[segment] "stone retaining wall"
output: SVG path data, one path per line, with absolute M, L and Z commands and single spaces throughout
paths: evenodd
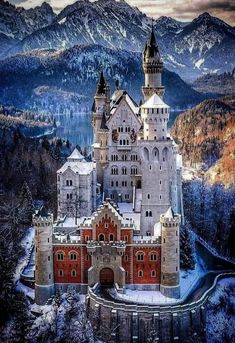
M 178 342 L 185 342 L 191 335 L 196 336 L 202 333 L 205 321 L 205 306 L 209 297 L 214 290 L 219 279 L 224 277 L 235 276 L 235 273 L 224 273 L 216 276 L 213 284 L 203 295 L 200 299 L 194 302 L 183 304 L 178 304 L 166 306 L 156 305 L 144 305 L 121 303 L 107 300 L 96 295 L 93 289 L 89 288 L 88 292 L 87 301 L 88 310 L 91 320 L 95 318 L 99 321 L 98 326 L 102 328 L 103 318 L 109 323 L 110 333 L 110 342 L 135 343 L 145 343 L 150 336 L 155 338 L 155 342 L 163 343 Z

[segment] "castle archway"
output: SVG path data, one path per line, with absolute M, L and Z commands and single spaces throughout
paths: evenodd
M 100 284 L 103 286 L 113 286 L 114 282 L 114 273 L 112 269 L 108 268 L 103 268 L 100 272 Z

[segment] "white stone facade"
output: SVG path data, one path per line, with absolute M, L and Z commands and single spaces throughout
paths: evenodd
M 161 77 L 163 66 L 153 31 L 143 53 L 143 66 L 145 74 L 145 84 L 143 88 L 144 103 L 141 107 L 137 106 L 133 99 L 125 91 L 117 89 L 111 98 L 107 98 L 107 85 L 102 72 L 98 86 L 93 108 L 93 121 L 94 135 L 93 158 L 97 164 L 97 176 L 105 196 L 117 202 L 129 202 L 133 204 L 134 211 L 141 213 L 141 235 L 153 235 L 154 226 L 160 219 L 160 215 L 170 207 L 177 213 L 183 214 L 182 201 L 181 166 L 178 162 L 178 147 L 169 135 L 167 127 L 170 111 L 170 107 L 163 102 L 164 88 L 161 82 Z
M 80 154 L 76 148 L 67 160 L 67 161 L 57 172 L 57 182 L 58 204 L 58 217 L 63 217 L 66 215 L 70 217 L 75 217 L 77 218 L 85 216 L 89 216 L 95 210 L 96 206 L 97 187 L 96 168 L 96 164 L 93 162 L 87 162 L 81 154 Z

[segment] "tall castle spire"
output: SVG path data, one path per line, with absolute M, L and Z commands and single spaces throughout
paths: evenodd
M 147 100 L 155 93 L 161 97 L 163 97 L 164 93 L 164 88 L 162 85 L 162 78 L 163 62 L 162 62 L 157 42 L 155 37 L 153 24 L 151 30 L 151 32 L 148 40 L 145 46 L 143 53 L 143 67 L 145 75 L 145 84 L 142 89 L 145 101 Z

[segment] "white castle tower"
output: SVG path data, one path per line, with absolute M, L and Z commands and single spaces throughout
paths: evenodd
M 151 97 L 151 95 L 156 94 L 163 98 L 164 92 L 164 88 L 162 85 L 162 78 L 163 64 L 160 55 L 159 50 L 154 33 L 153 27 L 152 25 L 152 29 L 150 37 L 145 47 L 143 54 L 143 65 L 145 76 L 145 84 L 142 89 L 145 101 Z
M 97 163 L 97 180 L 102 186 L 103 182 L 104 169 L 107 163 L 108 150 L 108 145 L 107 141 L 108 137 L 108 129 L 106 125 L 106 120 L 109 114 L 110 110 L 110 92 L 109 87 L 104 77 L 103 71 L 101 71 L 100 78 L 98 83 L 93 105 L 92 112 L 92 122 L 94 137 L 93 154 L 93 158 Z
M 43 207 L 33 216 L 33 221 L 35 229 L 35 300 L 36 304 L 41 305 L 45 304 L 48 299 L 54 294 L 54 284 L 53 261 L 53 247 L 52 243 L 53 229 L 53 215 L 47 212 L 47 210 Z
M 161 284 L 160 289 L 163 294 L 170 297 L 179 298 L 180 296 L 180 280 L 179 276 L 180 268 L 180 248 L 179 244 L 180 240 L 180 229 L 179 231 L 180 223 L 180 215 L 174 213 L 171 206 L 166 213 L 160 217 L 161 229 L 162 250 L 161 251 Z
M 143 136 L 139 143 L 141 150 L 140 158 L 141 162 L 142 188 L 141 221 L 141 233 L 144 235 L 154 235 L 153 228 L 155 223 L 159 222 L 161 214 L 166 212 L 170 205 L 176 213 L 179 210 L 177 194 L 179 194 L 178 174 L 176 165 L 178 149 L 172 138 L 167 134 L 167 126 L 170 112 L 170 108 L 162 99 L 164 92 L 164 88 L 161 83 L 161 75 L 163 67 L 153 30 L 153 28 L 144 52 L 144 58 L 143 63 L 145 74 L 145 84 L 143 91 L 146 101 L 141 107 L 141 117 L 143 124 Z

